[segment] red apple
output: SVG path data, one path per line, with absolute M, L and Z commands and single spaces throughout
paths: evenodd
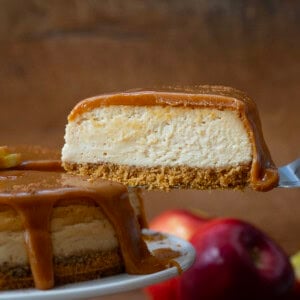
M 177 277 L 170 279 L 160 283 L 150 286 L 148 286 L 145 290 L 151 297 L 152 300 L 174 300 L 178 299 L 178 289 L 180 277 Z
M 253 226 L 243 221 L 232 219 L 219 219 L 207 223 L 199 228 L 190 241 L 196 249 L 196 260 L 192 267 L 180 276 L 179 287 L 179 294 L 177 299 L 207 299 L 211 300 L 216 299 L 244 299 L 285 299 L 292 287 L 294 282 L 294 274 L 293 269 L 288 258 L 279 246 L 262 232 Z
M 177 236 L 186 240 L 189 240 L 192 236 L 198 229 L 201 226 L 206 223 L 208 219 L 200 215 L 195 214 L 187 210 L 179 209 L 175 209 L 173 210 L 169 210 L 161 214 L 155 218 L 150 222 L 150 229 L 171 234 Z

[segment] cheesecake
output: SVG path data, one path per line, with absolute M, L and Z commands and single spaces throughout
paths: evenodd
M 141 195 L 138 189 L 130 189 L 121 184 L 101 179 L 91 180 L 86 177 L 68 174 L 56 165 L 56 156 L 47 151 L 40 156 L 34 152 L 38 149 L 6 147 L 2 159 L 6 164 L 10 160 L 9 168 L 1 168 L 0 173 L 0 290 L 34 287 L 41 289 L 49 289 L 61 284 L 77 282 L 126 272 L 130 274 L 146 274 L 156 272 L 167 268 L 172 259 L 159 259 L 148 250 L 142 230 L 147 226 Z M 17 153 L 9 153 L 13 150 L 21 151 Z M 15 156 L 15 164 L 10 163 Z M 23 156 L 23 160 L 18 159 Z
M 65 142 L 62 152 L 62 165 L 68 172 L 85 175 L 95 178 L 102 178 L 120 182 L 128 186 L 167 190 L 173 188 L 196 189 L 243 189 L 247 187 L 260 191 L 266 191 L 278 186 L 278 173 L 264 139 L 256 105 L 245 93 L 229 87 L 217 86 L 199 86 L 183 88 L 171 87 L 161 89 L 148 89 L 101 95 L 83 100 L 76 105 L 69 115 L 65 135 Z

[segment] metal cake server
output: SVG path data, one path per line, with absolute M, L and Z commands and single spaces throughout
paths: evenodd
M 286 165 L 281 167 L 278 169 L 280 178 L 279 181 L 278 187 L 287 188 L 295 188 L 300 187 L 300 158 L 299 158 L 294 161 Z

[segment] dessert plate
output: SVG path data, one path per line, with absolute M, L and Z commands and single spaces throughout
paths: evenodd
M 140 288 L 157 283 L 178 275 L 178 270 L 176 267 L 172 267 L 165 270 L 151 274 L 145 275 L 137 275 L 121 274 L 94 280 L 64 285 L 45 291 L 34 289 L 25 289 L 0 292 L 0 300 L 12 299 L 15 300 L 21 299 L 34 300 L 39 299 L 43 300 L 74 299 L 84 299 L 127 291 Z M 148 247 L 151 251 L 164 248 L 169 248 L 180 253 L 178 257 L 174 259 L 180 266 L 183 271 L 187 270 L 192 264 L 195 258 L 195 251 L 191 244 L 186 241 L 171 235 L 163 234 L 163 235 L 150 230 L 143 230 L 143 234 L 147 236 L 146 240 Z

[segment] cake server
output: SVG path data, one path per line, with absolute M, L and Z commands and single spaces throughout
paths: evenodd
M 299 158 L 294 161 L 284 166 L 278 168 L 280 178 L 279 181 L 278 187 L 287 188 L 295 188 L 300 187 L 300 158 Z

